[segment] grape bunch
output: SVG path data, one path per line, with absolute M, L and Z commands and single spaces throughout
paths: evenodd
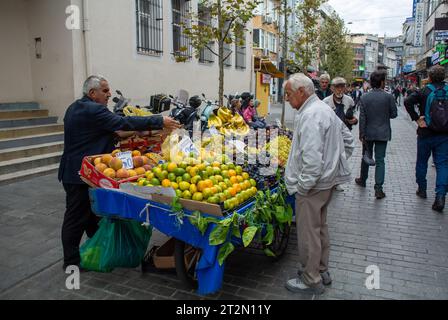
M 279 165 L 283 167 L 286 165 L 291 147 L 291 141 L 287 136 L 281 135 L 280 135 L 273 140 L 266 144 L 264 148 L 262 149 L 265 150 L 270 151 L 272 157 L 273 157 L 278 160 Z M 273 146 L 273 148 L 270 147 Z

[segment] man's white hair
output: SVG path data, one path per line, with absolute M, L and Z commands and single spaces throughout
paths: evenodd
M 99 89 L 101 86 L 101 82 L 104 81 L 108 81 L 103 76 L 99 75 L 91 75 L 93 76 L 89 76 L 85 81 L 83 85 L 83 95 L 88 95 L 89 91 L 93 89 Z
M 319 78 L 319 80 L 325 80 L 330 81 L 330 79 L 331 79 L 329 74 L 325 73 L 326 74 L 322 74 Z
M 304 88 L 305 92 L 310 95 L 314 94 L 315 93 L 315 89 L 314 84 L 311 79 L 304 74 L 302 73 L 295 73 L 297 74 L 293 74 L 284 84 L 284 88 L 288 82 L 289 84 L 290 82 L 291 88 L 294 92 L 298 90 L 300 88 Z

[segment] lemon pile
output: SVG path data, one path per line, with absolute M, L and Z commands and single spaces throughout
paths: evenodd
M 193 158 L 185 158 L 187 159 L 179 163 L 173 162 L 168 162 L 155 166 L 150 172 L 146 172 L 144 177 L 137 179 L 137 186 L 155 186 L 170 187 L 174 189 L 177 196 L 183 199 L 187 199 L 215 204 L 223 204 L 225 210 L 233 209 L 237 207 L 253 196 L 257 193 L 256 181 L 250 177 L 248 173 L 243 171 L 242 167 L 229 162 L 224 163 L 217 161 L 210 162 L 206 161 L 202 162 Z

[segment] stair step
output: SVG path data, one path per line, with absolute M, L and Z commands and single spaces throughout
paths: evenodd
M 23 118 L 42 117 L 46 117 L 49 115 L 49 111 L 45 109 L 32 109 L 28 110 L 0 110 L 0 119 L 19 119 Z
M 61 130 L 61 132 L 50 133 L 37 135 L 32 135 L 15 138 L 0 139 L 0 150 L 5 149 L 15 148 L 34 145 L 38 145 L 47 143 L 56 142 L 64 142 L 64 134 Z
M 15 138 L 27 136 L 34 135 L 49 133 L 63 132 L 64 124 L 50 124 L 49 125 L 31 126 L 27 126 L 11 128 L 6 128 L 0 129 L 0 139 Z
M 21 147 L 11 148 L 0 150 L 0 162 L 10 160 L 34 156 L 42 154 L 46 154 L 51 153 L 63 151 L 64 144 L 63 141 L 59 141 L 55 142 L 48 143 L 35 145 L 29 145 Z
M 53 117 L 46 116 L 42 117 L 32 117 L 28 118 L 12 119 L 0 119 L 0 128 L 12 128 L 30 126 L 44 125 L 51 124 L 56 124 L 58 119 L 58 117 Z
M 0 103 L 0 110 L 11 110 L 36 109 L 40 109 L 40 107 L 38 103 L 34 102 L 17 102 L 15 103 Z
M 44 175 L 52 173 L 57 171 L 59 167 L 59 163 L 49 165 L 36 168 L 30 169 L 17 172 L 0 175 L 0 185 L 3 185 L 11 183 L 18 181 L 21 181 L 35 177 Z
M 0 162 L 0 175 L 2 175 L 17 172 L 41 167 L 59 163 L 63 152 L 53 152 L 55 153 L 44 154 L 28 157 L 10 160 Z

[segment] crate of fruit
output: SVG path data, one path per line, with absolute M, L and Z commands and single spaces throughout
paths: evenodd
M 141 155 L 140 151 L 136 150 L 125 154 L 119 150 L 116 150 L 110 154 L 94 155 L 84 157 L 79 173 L 82 180 L 92 186 L 104 188 L 119 188 L 121 183 L 138 181 L 137 180 L 141 177 L 145 176 L 145 173 L 151 171 L 154 165 L 153 161 L 145 155 Z

